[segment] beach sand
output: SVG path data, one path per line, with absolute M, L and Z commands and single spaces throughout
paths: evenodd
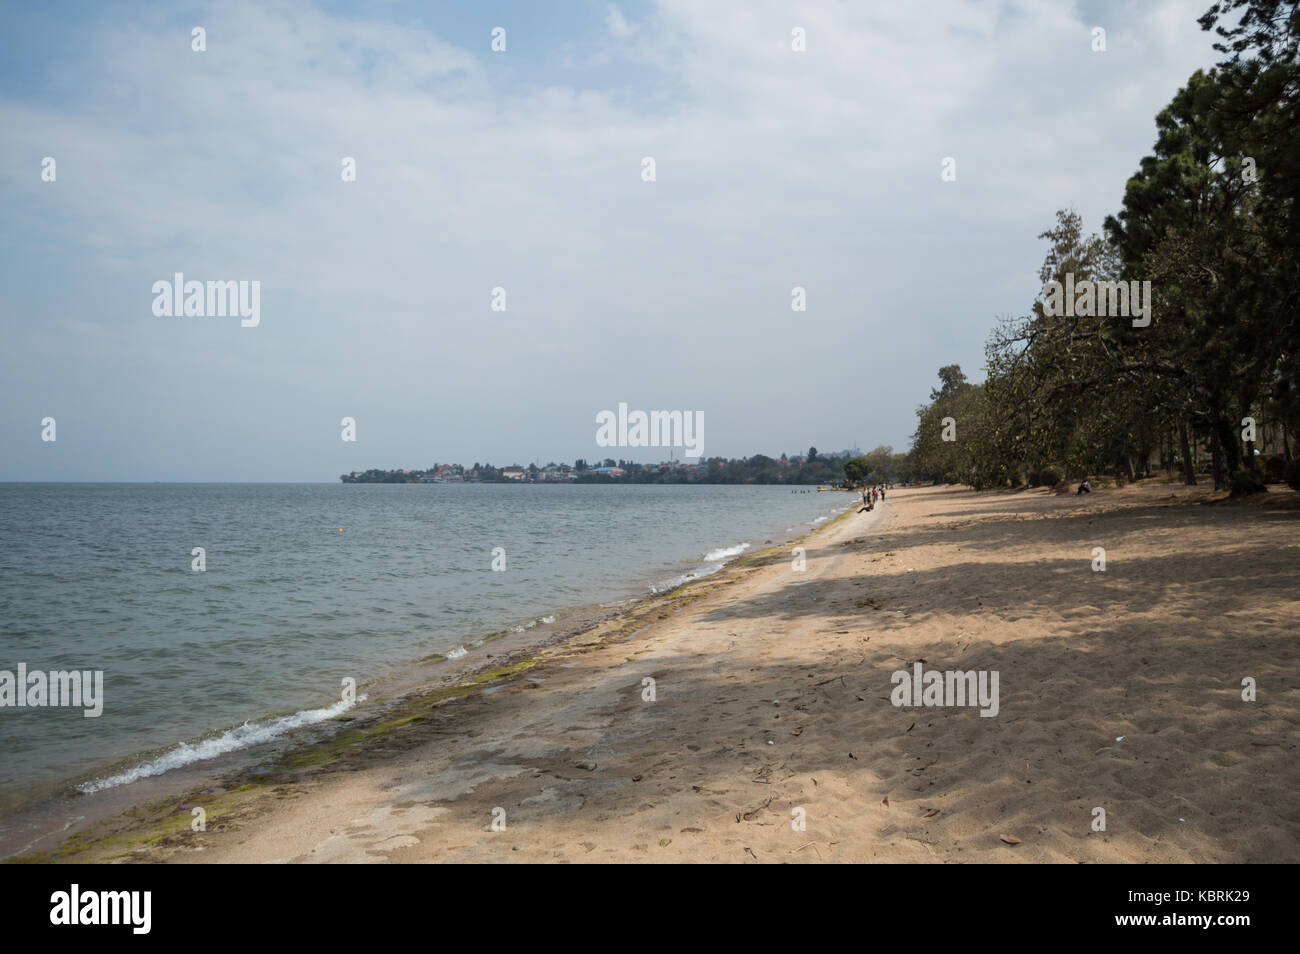
M 1236 503 L 1201 488 L 1147 484 L 1083 496 L 922 488 L 896 490 L 876 512 L 846 515 L 806 541 L 806 570 L 795 571 L 789 548 L 766 553 L 521 662 L 513 659 L 471 689 L 424 698 L 257 775 L 245 773 L 84 832 L 58 855 L 71 860 L 214 862 L 1300 862 L 1300 497 L 1284 489 Z M 928 669 L 997 671 L 1000 712 L 983 718 L 976 707 L 895 707 L 890 675 L 919 661 Z M 190 830 L 194 805 L 208 811 L 207 831 Z M 1257 701 L 1242 701 L 1244 677 L 1257 680 Z M 1094 546 L 1106 548 L 1106 570 L 1093 571 Z M 1105 831 L 1094 830 L 1097 808 L 1105 811 Z

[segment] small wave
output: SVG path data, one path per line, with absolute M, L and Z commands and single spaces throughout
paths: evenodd
M 673 579 L 658 585 L 651 585 L 649 589 L 652 595 L 667 592 L 686 583 L 706 577 L 715 573 L 722 569 L 725 565 L 723 562 L 710 565 L 703 566 L 689 572 L 684 573 Z
M 715 549 L 705 554 L 703 558 L 707 561 L 712 562 L 720 560 L 724 560 L 738 555 L 749 548 L 750 544 L 746 542 L 732 547 Z
M 726 561 L 750 548 L 750 544 L 746 542 L 730 547 L 720 548 L 707 552 L 703 557 L 708 563 L 657 585 L 653 584 L 648 587 L 652 595 L 664 593 L 682 585 L 712 575 L 725 567 Z
M 157 775 L 200 761 L 211 759 L 230 752 L 277 739 L 293 729 L 323 721 L 341 714 L 368 697 L 364 694 L 354 701 L 342 700 L 330 706 L 318 709 L 306 710 L 260 723 L 245 723 L 218 736 L 203 740 L 196 744 L 181 743 L 164 755 L 118 774 L 81 784 L 77 788 L 85 795 Z
M 446 653 L 446 658 L 451 659 L 458 659 L 468 655 L 468 650 L 462 645 L 460 645 Z

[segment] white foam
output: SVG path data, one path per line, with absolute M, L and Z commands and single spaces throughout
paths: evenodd
M 738 555 L 748 549 L 750 545 L 748 542 L 731 547 L 715 549 L 705 554 L 703 558 L 707 561 L 712 562 L 720 560 L 724 560 Z
M 363 694 L 354 701 L 342 700 L 325 708 L 306 710 L 260 723 L 245 723 L 218 736 L 203 740 L 194 745 L 183 743 L 164 755 L 118 774 L 78 785 L 78 789 L 85 795 L 157 775 L 200 761 L 211 759 L 230 752 L 277 739 L 293 729 L 323 721 L 341 714 L 368 697 Z
M 451 650 L 446 654 L 446 658 L 451 659 L 458 659 L 467 655 L 468 651 L 462 644 L 456 648 Z

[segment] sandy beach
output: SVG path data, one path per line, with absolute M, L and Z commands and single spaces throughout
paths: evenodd
M 764 553 L 529 657 L 501 659 L 463 688 L 410 697 L 375 719 L 359 715 L 337 738 L 299 750 L 267 771 L 243 772 L 88 829 L 49 857 L 78 861 L 256 862 L 1300 862 L 1300 652 L 1300 497 L 1286 489 L 1235 503 L 1202 488 L 1150 483 L 1078 497 L 1041 491 L 980 493 L 951 487 L 897 489 L 875 513 L 850 513 L 808 538 L 802 571 L 789 548 Z M 977 708 L 894 706 L 891 675 L 919 663 L 927 669 L 997 672 L 1000 695 L 997 715 L 983 718 Z M 195 806 L 206 810 L 206 831 L 190 828 Z M 1241 698 L 1247 676 L 1258 685 L 1254 702 Z M 1096 546 L 1105 548 L 1106 570 L 1094 570 Z

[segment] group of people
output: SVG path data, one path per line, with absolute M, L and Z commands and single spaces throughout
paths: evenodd
M 883 501 L 885 494 L 885 485 L 878 485 L 870 488 L 864 487 L 862 493 L 863 506 L 859 509 L 859 513 L 866 511 L 873 511 L 877 499 Z

